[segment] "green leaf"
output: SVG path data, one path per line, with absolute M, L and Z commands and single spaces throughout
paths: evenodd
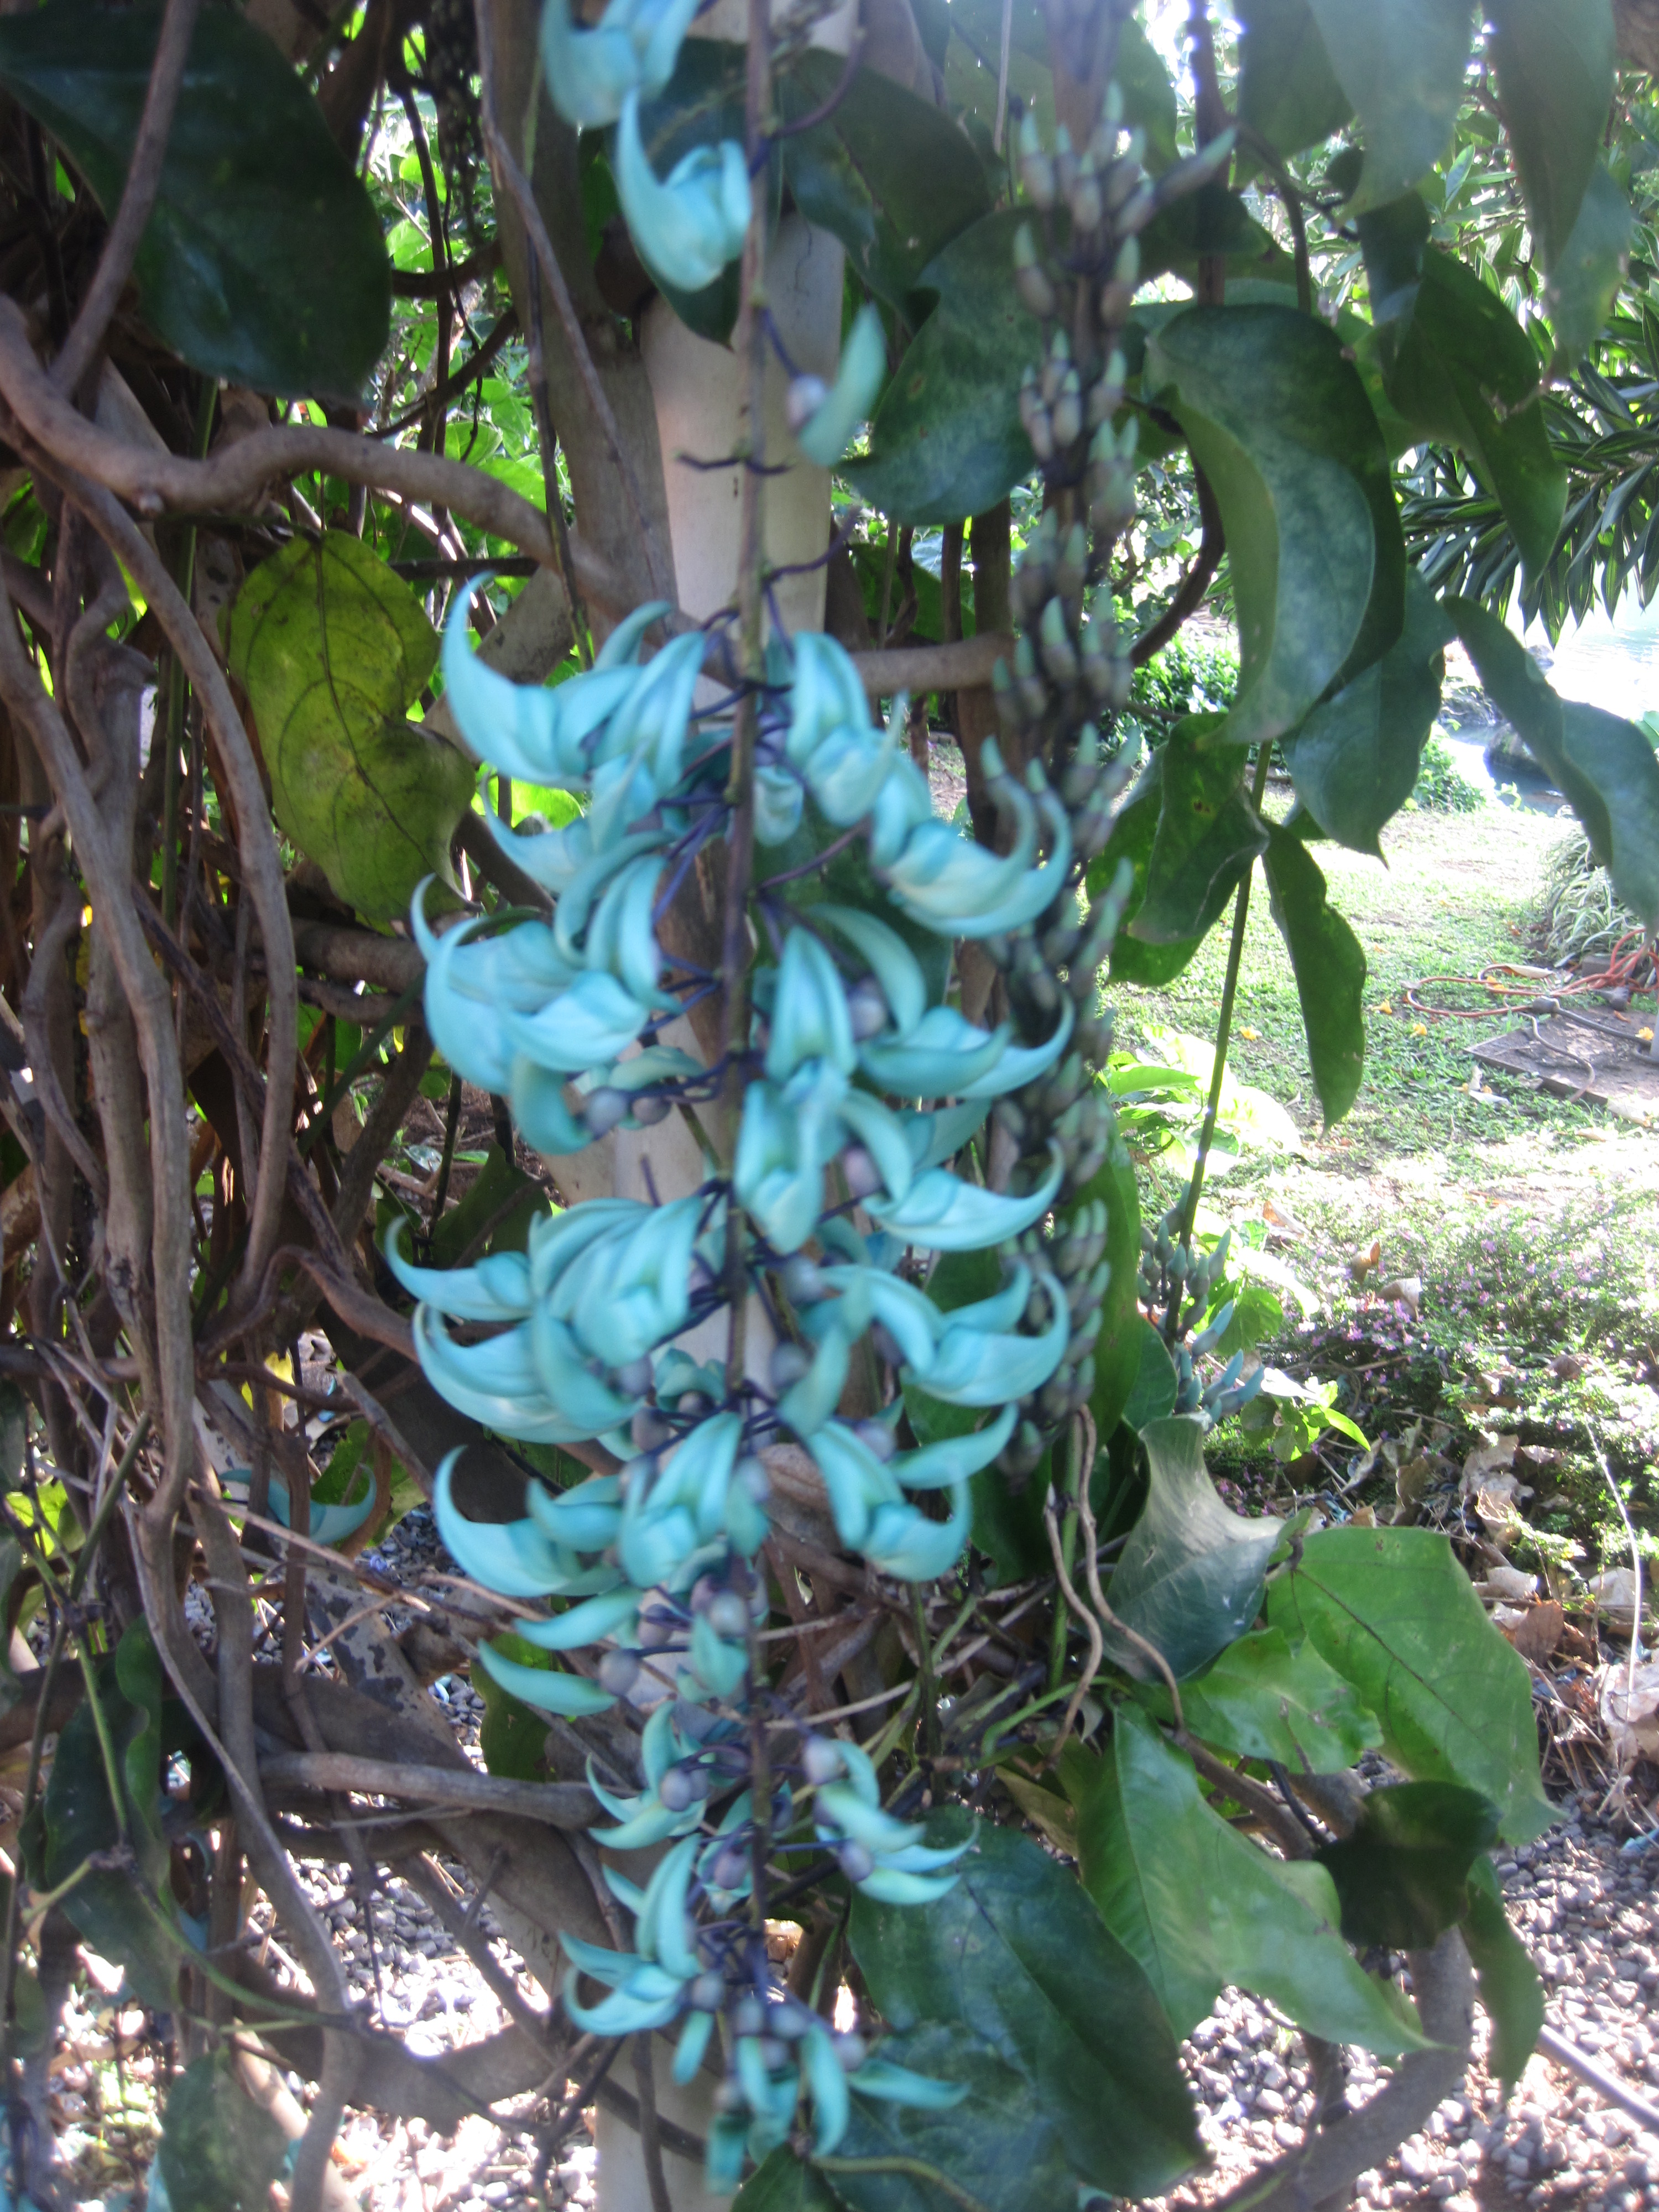
M 1091 866 L 1085 883 L 1091 897 L 1100 896 L 1112 882 L 1121 861 L 1129 861 L 1133 877 L 1124 908 L 1125 917 L 1131 921 L 1145 900 L 1151 859 L 1163 808 L 1163 751 L 1152 753 L 1128 799 L 1119 813 L 1106 848 Z M 1110 981 L 1157 988 L 1174 980 L 1190 962 L 1202 939 L 1194 937 L 1169 945 L 1150 945 L 1131 935 L 1127 927 L 1120 927 L 1111 951 Z M 1207 727 L 1219 727 L 1224 717 L 1218 714 L 1201 718 Z
M 1138 1437 L 1150 1424 L 1171 1415 L 1179 1388 L 1173 1362 L 1159 1331 L 1143 1316 L 1139 1316 L 1137 1328 L 1130 1333 L 1136 1362 L 1129 1391 L 1121 1411 L 1119 1419 Z
M 1419 773 L 1423 747 L 1439 708 L 1444 668 L 1443 647 L 1454 633 L 1415 569 L 1407 573 L 1403 633 L 1389 652 L 1332 697 L 1317 706 L 1282 745 L 1299 801 L 1326 834 L 1352 849 L 1381 858 L 1380 830 L 1411 796 Z
M 990 508 L 1032 470 L 1035 459 L 1018 413 L 1018 387 L 1025 367 L 1042 355 L 1042 327 L 1017 298 L 1012 283 L 1012 238 L 1025 210 L 1006 208 L 981 219 L 929 263 L 915 284 L 914 298 L 937 300 L 892 376 L 872 422 L 870 456 L 844 464 L 841 471 L 865 497 L 901 523 L 952 522 Z
M 377 212 L 310 93 L 267 38 L 234 9 L 209 8 L 198 18 L 155 202 L 133 269 L 147 324 L 165 345 L 204 374 L 281 394 L 359 398 L 387 340 L 391 276 Z M 164 12 L 159 0 L 115 7 L 82 0 L 50 0 L 50 4 L 0 20 L 0 82 L 59 142 L 110 217 L 121 198 Z
M 1489 1857 L 1480 1857 L 1471 1866 L 1468 1884 L 1468 1912 L 1462 1932 L 1475 1972 L 1480 2000 L 1492 2023 L 1492 2034 L 1488 2064 L 1502 2082 L 1506 2098 L 1512 2094 L 1536 2045 L 1546 2014 L 1542 1984 L 1525 1945 L 1515 1931 L 1504 1908 L 1500 1887 Z
M 1385 377 L 1389 398 L 1424 440 L 1442 439 L 1461 447 L 1480 478 L 1500 501 L 1528 576 L 1539 571 L 1550 557 L 1565 511 L 1567 473 L 1551 447 L 1540 404 L 1538 354 L 1503 300 L 1461 262 L 1431 246 L 1424 247 L 1419 289 Z
M 491 1253 L 526 1250 L 531 1222 L 549 1209 L 545 1189 L 505 1157 L 499 1146 L 492 1141 L 487 1148 L 483 1164 L 461 1199 L 444 1214 L 431 1236 L 431 1264 L 443 1267 L 455 1267 Z
M 1140 1371 L 1142 1352 L 1138 1297 L 1140 1215 L 1133 1167 L 1120 1127 L 1103 1090 L 1097 1096 L 1097 1106 L 1109 1110 L 1107 1154 L 1099 1170 L 1078 1195 L 1078 1206 L 1098 1201 L 1106 1211 L 1106 1242 L 1103 1255 L 1111 1269 L 1101 1305 L 1100 1329 L 1095 1349 L 1095 1383 L 1090 1407 L 1099 1439 L 1108 1439 L 1123 1415 Z
M 231 2053 L 224 2050 L 198 2057 L 174 2081 L 167 2097 L 157 2158 L 171 2212 L 263 2212 L 288 2152 L 288 2138 L 275 2119 L 247 2095 L 237 2077 Z
M 100 1954 L 125 1966 L 132 1991 L 141 2003 L 157 2010 L 171 2010 L 183 1936 L 169 1938 L 155 1913 L 170 1911 L 169 1851 L 157 1822 L 161 1762 L 161 1675 L 159 1658 L 142 1617 L 129 1626 L 116 1653 L 97 1668 L 100 1692 L 123 1785 L 125 1826 L 155 1911 L 134 1899 L 131 1874 L 98 1870 L 84 1875 L 63 1899 L 63 1910 Z M 35 1888 L 52 1888 L 66 1881 L 90 1856 L 116 1849 L 122 1838 L 91 1703 L 84 1697 L 61 1732 L 43 1799 L 40 1861 Z
M 1528 223 L 1545 270 L 1553 271 L 1568 245 L 1607 131 L 1613 88 L 1614 31 L 1612 0 L 1489 0 L 1490 45 L 1504 128 L 1515 159 Z
M 1078 1808 L 1083 1880 L 1108 1926 L 1146 1967 L 1177 2034 L 1185 2034 L 1211 2011 L 1222 1988 L 1234 1985 L 1273 2002 L 1311 2033 L 1391 2055 L 1423 2045 L 1422 2037 L 1353 1957 L 1337 1929 L 1337 1898 L 1329 1877 L 1316 1865 L 1277 1860 L 1234 1830 L 1205 1801 L 1191 1762 L 1133 1707 L 1122 1707 L 1115 1717 L 1111 1744 L 1103 1758 L 1071 1746 L 1061 1759 L 1061 1778 Z
M 1153 944 L 1182 945 L 1202 939 L 1218 920 L 1236 889 L 1267 845 L 1267 830 L 1243 787 L 1249 754 L 1244 746 L 1204 746 L 1204 732 L 1194 732 L 1192 724 L 1213 720 L 1207 717 L 1187 717 L 1175 726 L 1160 753 L 1160 813 L 1147 862 L 1146 892 L 1127 926 L 1130 938 Z
M 1499 1821 L 1497 1808 L 1480 1793 L 1443 1782 L 1418 1782 L 1378 1787 L 1366 1795 L 1352 1833 L 1320 1849 L 1314 1855 L 1335 1881 L 1346 1939 L 1359 1947 L 1378 1946 L 1400 1950 L 1430 1948 L 1445 1929 L 1462 1922 L 1468 1910 L 1468 1881 L 1471 1865 L 1493 1839 Z
M 0 1619 L 9 1618 L 10 1593 L 21 1565 L 21 1547 L 16 1538 L 8 1535 L 0 1540 Z M 22 1692 L 7 1659 L 0 1654 L 0 1713 L 9 1711 L 17 1701 Z
M 0 1490 L 9 1492 L 16 1487 L 26 1461 L 28 1430 L 28 1404 L 18 1386 L 13 1381 L 0 1381 Z
M 1065 2133 L 1048 2098 L 1034 2094 L 1028 2077 L 993 2045 L 957 2024 L 925 2023 L 907 2033 L 883 2040 L 880 2055 L 917 2072 L 963 2084 L 969 2094 L 952 2110 L 934 2112 L 854 2095 L 852 2118 L 825 2174 L 838 2200 L 859 2212 L 945 2212 L 951 2199 L 917 2174 L 900 2171 L 848 2172 L 840 2161 L 848 2160 L 914 2160 L 948 2176 L 977 2201 L 1000 2212 L 1046 2212 L 1079 2200 L 1080 2175 L 1067 2157 Z
M 1535 1838 L 1556 1818 L 1540 1784 L 1536 1729 L 1526 1664 L 1491 1622 L 1444 1536 L 1429 1529 L 1341 1527 L 1319 1530 L 1305 1539 L 1298 1563 L 1274 1579 L 1267 1594 L 1267 1620 L 1295 1638 L 1306 1637 L 1328 1664 L 1352 1684 L 1380 1722 L 1388 1755 L 1413 1778 L 1455 1782 L 1483 1794 L 1501 1809 L 1503 1838 L 1514 1843 Z
M 1188 1730 L 1206 1745 L 1238 1757 L 1277 1761 L 1293 1771 L 1339 1772 L 1382 1742 L 1380 1727 L 1353 1690 L 1306 1641 L 1293 1645 L 1278 1628 L 1267 1628 L 1241 1636 L 1181 1688 L 1184 1718 Z M 1137 1693 L 1162 1719 L 1174 1719 L 1167 1688 L 1155 1679 Z
M 482 1665 L 473 1669 L 471 1683 L 483 1701 L 484 1715 L 480 1729 L 479 1747 L 485 1768 L 489 1774 L 522 1780 L 541 1780 L 548 1774 L 548 1718 L 512 1694 Z M 493 1647 L 507 1658 L 528 1667 L 546 1668 L 551 1664 L 548 1652 L 507 1631 L 495 1638 Z
M 1106 1928 L 1076 1881 L 1028 1836 L 982 1823 L 974 1826 L 975 1848 L 958 1863 L 960 1878 L 947 1896 L 924 1909 L 878 1906 L 858 1896 L 849 1924 L 852 1948 L 876 2008 L 896 2031 L 906 2032 L 929 2020 L 981 2038 L 1024 2081 L 1028 2098 L 1054 2126 L 1069 2166 L 1095 2190 L 1119 2196 L 1159 2194 L 1194 2163 L 1199 2152 L 1191 2107 L 1179 2074 L 1175 2041 L 1147 1976 Z M 928 1822 L 929 1842 L 948 1845 L 969 1832 L 969 1816 L 953 1808 Z
M 1157 1419 L 1140 1431 L 1149 1465 L 1148 1496 L 1106 1589 L 1109 1604 L 1119 1620 L 1157 1648 L 1178 1680 L 1190 1675 L 1251 1626 L 1260 1608 L 1267 1565 L 1283 1530 L 1277 1518 L 1245 1519 L 1224 1506 L 1204 1467 L 1202 1421 L 1194 1415 Z M 1146 1655 L 1108 1626 L 1105 1645 L 1116 1663 L 1137 1678 L 1150 1679 L 1156 1671 Z
M 344 532 L 330 532 L 319 544 L 299 538 L 248 575 L 230 612 L 228 644 L 230 670 L 252 700 L 278 823 L 303 852 L 323 868 L 336 895 L 372 921 L 404 916 L 416 884 L 429 872 L 448 880 L 447 844 L 471 802 L 476 774 L 464 754 L 404 718 L 435 665 L 439 641 L 414 592 L 363 542 Z
M 1563 372 L 1575 366 L 1605 327 L 1628 261 L 1634 218 L 1627 195 L 1599 162 L 1591 174 L 1575 222 L 1546 284 L 1543 305 L 1556 337 L 1555 368 Z
M 1347 1114 L 1360 1087 L 1364 1060 L 1364 988 L 1366 975 L 1366 957 L 1350 925 L 1329 902 L 1325 878 L 1303 841 L 1278 824 L 1270 824 L 1264 864 L 1270 890 L 1272 915 L 1285 943 L 1294 972 L 1315 1085 L 1328 1127 Z
M 1348 204 L 1352 213 L 1392 200 L 1433 167 L 1449 143 L 1462 102 L 1474 19 L 1471 0 L 1311 0 L 1311 9 L 1336 77 L 1358 115 L 1365 154 L 1358 189 Z
M 1343 125 L 1352 111 L 1352 102 L 1334 73 L 1307 0 L 1242 0 L 1233 11 L 1242 27 L 1237 102 L 1239 119 L 1285 157 L 1323 141 Z
M 929 284 L 928 267 L 945 247 L 988 214 L 991 204 L 982 165 L 969 138 L 940 107 L 869 68 L 860 69 L 828 119 L 784 142 L 784 173 L 801 214 L 842 240 L 854 267 L 869 289 L 890 307 L 907 313 L 911 290 Z M 842 56 L 809 48 L 780 81 L 781 105 L 792 122 L 823 106 L 836 94 L 845 70 Z
M 781 2145 L 770 2154 L 741 2186 L 732 2203 L 731 2212 L 841 2212 L 845 2201 L 831 2186 L 828 2179 L 811 2165 L 795 2156 L 787 2146 Z
M 1294 727 L 1334 679 L 1347 680 L 1388 650 L 1402 627 L 1405 562 L 1386 449 L 1363 383 L 1334 331 L 1291 307 L 1256 305 L 1187 309 L 1149 339 L 1142 375 L 1142 393 L 1173 411 L 1215 491 L 1225 532 L 1240 627 L 1240 692 L 1220 737 L 1231 744 L 1262 743 Z
M 1659 768 L 1651 741 L 1638 726 L 1601 709 L 1559 699 L 1521 642 L 1496 617 L 1472 599 L 1451 599 L 1444 605 L 1487 691 L 1572 805 L 1599 863 L 1608 869 L 1619 895 L 1651 931 L 1659 928 Z

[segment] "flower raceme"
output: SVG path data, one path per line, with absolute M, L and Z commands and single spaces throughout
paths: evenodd
M 797 1760 L 773 1760 L 769 1802 L 755 1805 L 747 1713 L 788 1711 L 755 1671 L 753 1632 L 767 1601 L 755 1560 L 770 1530 L 768 1451 L 798 1445 L 817 1466 L 839 1540 L 883 1575 L 921 1581 L 950 1572 L 969 1540 L 971 1480 L 1005 1449 L 1020 1398 L 1056 1374 L 1071 1339 L 1066 1296 L 1042 1261 L 1014 1259 L 994 1294 L 945 1312 L 925 1285 L 931 1255 L 1008 1246 L 1042 1221 L 1061 1179 L 1053 1148 L 1000 1190 L 952 1165 L 982 1134 L 990 1103 L 1056 1066 L 1073 1034 L 1069 1002 L 1040 1045 L 972 1022 L 948 1001 L 928 941 L 1021 930 L 1071 893 L 1066 822 L 1038 773 L 1020 787 L 986 755 L 1012 840 L 1000 857 L 939 819 L 894 721 L 877 728 L 848 656 L 826 636 L 775 645 L 757 708 L 757 838 L 792 864 L 757 891 L 758 939 L 773 954 L 752 977 L 752 1025 L 740 1048 L 744 1098 L 729 1164 L 705 1153 L 699 1187 L 662 1203 L 596 1198 L 534 1222 L 526 1247 L 449 1271 L 416 1266 L 392 1234 L 386 1256 L 416 1302 L 414 1337 L 426 1374 L 448 1401 L 500 1434 L 536 1446 L 599 1440 L 621 1465 L 560 1491 L 532 1479 L 521 1520 L 477 1524 L 459 1511 L 448 1461 L 434 1494 L 440 1531 L 463 1571 L 489 1589 L 552 1608 L 514 1626 L 543 1664 L 486 1643 L 479 1664 L 532 1708 L 577 1721 L 626 1698 L 646 1712 L 640 1790 L 625 1797 L 589 1778 L 613 1825 L 595 1838 L 620 1850 L 665 1849 L 647 1887 L 617 1889 L 636 1920 L 633 1954 L 571 1948 L 570 2016 L 595 2033 L 629 2033 L 682 2022 L 678 2066 L 696 2070 L 720 2014 L 730 2073 L 711 2147 L 711 2176 L 728 2184 L 786 2135 L 805 2095 L 820 2150 L 839 2140 L 851 2092 L 925 2102 L 953 2094 L 857 2051 L 775 1988 L 750 1936 L 755 1864 L 824 1856 L 852 1886 L 885 1903 L 923 1903 L 955 1881 L 954 1859 L 881 1806 L 875 1771 L 854 1743 L 803 1736 Z M 470 917 L 440 932 L 416 898 L 429 1030 L 459 1075 L 505 1096 L 530 1143 L 559 1155 L 684 1108 L 690 1130 L 725 1081 L 660 1032 L 715 980 L 668 951 L 660 924 L 690 861 L 729 825 L 730 728 L 694 704 L 708 641 L 694 631 L 639 659 L 658 605 L 623 624 L 589 670 L 547 691 L 507 684 L 469 651 L 461 606 L 443 645 L 448 700 L 467 743 L 504 775 L 580 794 L 586 810 L 562 829 L 535 836 L 491 817 L 491 831 L 554 902 L 550 920 Z M 741 1234 L 743 1295 L 763 1292 L 789 1320 L 764 1383 L 697 1361 L 686 1342 L 733 1294 L 728 1238 Z M 903 1383 L 989 1418 L 969 1433 L 904 1449 L 896 1434 Z M 856 908 L 823 896 L 811 857 L 851 833 L 865 839 L 878 896 Z M 839 1412 L 860 1346 L 891 1376 L 884 1413 L 862 1420 Z

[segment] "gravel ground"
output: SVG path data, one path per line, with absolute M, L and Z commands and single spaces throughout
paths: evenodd
M 1358 2202 L 1372 2209 L 1445 2205 L 1447 2212 L 1495 2212 L 1498 2207 L 1587 2207 L 1587 2212 L 1659 2212 L 1659 2141 L 1561 2067 L 1535 2057 L 1508 2110 L 1479 2056 L 1458 2098 L 1448 2100 L 1382 2170 L 1363 2177 Z M 1512 1915 L 1545 1978 L 1551 2024 L 1650 2101 L 1659 2103 L 1659 1851 L 1627 1853 L 1593 1811 L 1569 1800 L 1551 1834 L 1498 1863 Z M 445 2137 L 424 2126 L 350 2115 L 337 2148 L 340 2168 L 368 2212 L 478 2212 L 505 2206 L 589 2207 L 595 2199 L 592 2136 L 580 2131 L 538 2196 L 532 2125 L 550 2117 L 546 2100 L 519 2100 L 522 2136 L 503 2132 L 480 2117 Z M 315 1876 L 313 1893 L 346 1958 L 352 1996 L 374 2003 L 378 1974 L 380 2017 L 424 2056 L 484 2039 L 507 2024 L 501 2006 L 423 1898 L 394 1877 L 365 1905 L 340 1870 Z M 1206 2205 L 1299 2141 L 1312 2101 L 1297 2037 L 1269 2008 L 1231 1995 L 1182 2050 L 1212 2166 L 1168 2200 L 1166 2212 Z M 428 1513 L 417 1510 L 394 1528 L 371 1562 L 405 1577 L 444 1561 Z M 98 1976 L 65 2021 L 72 2044 L 106 2051 L 117 2018 Z M 466 1683 L 452 1678 L 435 1685 L 474 1758 L 481 1702 Z M 477 1917 L 495 1957 L 534 2004 L 542 1997 L 485 1906 Z M 86 2104 L 83 2067 L 70 2063 L 59 2076 L 71 2159 Z M 1379 2069 L 1364 2053 L 1352 2053 L 1349 2087 L 1357 2102 L 1369 2095 Z M 81 2212 L 102 2212 L 106 2176 L 98 2194 L 82 2199 Z M 124 2033 L 137 2035 L 143 2016 L 129 2015 Z

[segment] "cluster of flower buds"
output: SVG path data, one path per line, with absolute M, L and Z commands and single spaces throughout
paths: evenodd
M 1183 1206 L 1179 1204 L 1154 1228 L 1142 1224 L 1139 1292 L 1149 1318 L 1170 1341 L 1178 1382 L 1175 1412 L 1200 1414 L 1215 1422 L 1250 1401 L 1261 1389 L 1263 1371 L 1260 1367 L 1243 1380 L 1243 1353 L 1235 1352 L 1218 1375 L 1205 1382 L 1195 1364 L 1222 1344 L 1233 1318 L 1234 1303 L 1229 1298 L 1206 1319 L 1214 1287 L 1224 1278 L 1231 1243 L 1231 1230 L 1224 1231 L 1209 1252 L 1176 1240 L 1182 1228 Z

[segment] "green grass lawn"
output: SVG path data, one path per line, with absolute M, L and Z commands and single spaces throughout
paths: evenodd
M 1313 848 L 1367 956 L 1365 1074 L 1353 1111 L 1330 1131 L 1320 1128 L 1291 968 L 1257 877 L 1235 1019 L 1232 1068 L 1285 1106 L 1304 1133 L 1297 1150 L 1249 1151 L 1206 1194 L 1215 1214 L 1243 1230 L 1267 1219 L 1272 1249 L 1314 1292 L 1317 1310 L 1287 1308 L 1287 1328 L 1268 1356 L 1300 1374 L 1328 1377 L 1398 1346 L 1407 1355 L 1344 1394 L 1370 1435 L 1401 1435 L 1419 1413 L 1449 1425 L 1444 1448 L 1455 1462 L 1470 1438 L 1508 1428 L 1562 1459 L 1549 1486 L 1569 1502 L 1553 1519 L 1587 1543 L 1586 1559 L 1612 1543 L 1612 1508 L 1595 1456 L 1601 1448 L 1644 1516 L 1659 1442 L 1659 1132 L 1483 1073 L 1481 1091 L 1471 1094 L 1469 1046 L 1515 1024 L 1512 1013 L 1476 1022 L 1427 1019 L 1405 1005 L 1403 989 L 1429 974 L 1475 976 L 1488 963 L 1530 958 L 1526 936 L 1548 854 L 1565 827 L 1535 813 L 1491 803 L 1473 815 L 1405 812 L 1385 832 L 1386 866 L 1325 843 Z M 1230 934 L 1224 922 L 1176 984 L 1158 993 L 1114 988 L 1120 1042 L 1156 1056 L 1157 1026 L 1212 1036 Z M 1353 1281 L 1349 1263 L 1376 1243 L 1382 1254 L 1370 1283 L 1416 1275 L 1423 1287 L 1417 1316 Z M 1174 1202 L 1182 1178 L 1152 1170 L 1148 1203 Z M 1584 1362 L 1581 1376 L 1559 1377 L 1550 1364 L 1568 1353 Z M 1541 1485 L 1531 1511 L 1540 1531 L 1553 1523 Z M 1241 1448 L 1224 1433 L 1216 1441 L 1224 1461 Z

